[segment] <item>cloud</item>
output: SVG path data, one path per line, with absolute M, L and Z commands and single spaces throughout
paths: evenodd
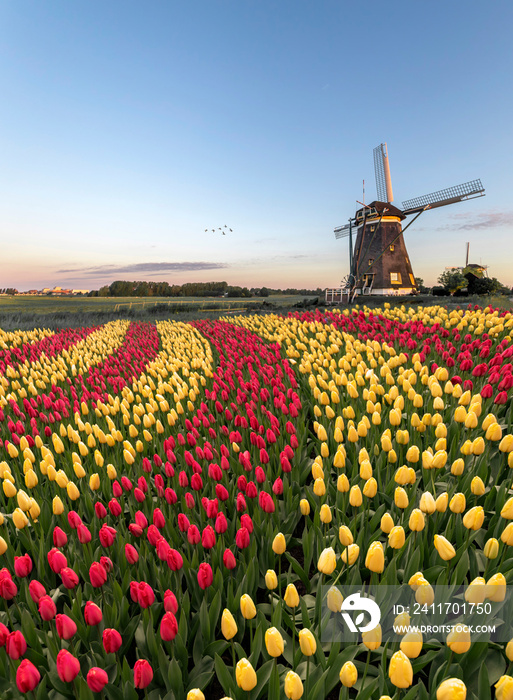
M 449 224 L 443 228 L 449 230 L 478 230 L 494 228 L 506 225 L 510 225 L 512 218 L 511 212 L 492 212 L 494 211 L 477 214 L 461 213 L 454 214 L 448 218 L 456 222 L 453 224 Z
M 132 274 L 147 273 L 149 274 L 170 271 L 177 272 L 183 272 L 216 269 L 224 269 L 229 267 L 228 263 L 205 262 L 199 261 L 197 262 L 149 262 L 126 265 L 107 265 L 70 269 L 63 269 L 56 271 L 60 274 L 81 274 L 96 277 L 111 276 L 117 274 Z

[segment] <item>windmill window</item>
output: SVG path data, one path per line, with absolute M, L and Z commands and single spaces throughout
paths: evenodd
M 373 265 L 374 261 L 374 259 L 369 259 L 368 261 L 368 265 L 371 266 Z
M 390 275 L 390 279 L 392 284 L 401 284 L 402 282 L 401 274 L 397 272 L 391 272 Z
M 395 246 L 396 245 L 392 244 L 389 246 L 390 252 L 394 252 Z

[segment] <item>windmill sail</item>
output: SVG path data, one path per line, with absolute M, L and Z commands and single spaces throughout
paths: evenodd
M 478 179 L 426 195 L 408 200 L 403 202 L 403 211 L 405 215 L 416 213 L 422 211 L 427 208 L 431 209 L 443 206 L 479 196 L 484 196 L 484 188 L 480 180 Z
M 393 202 L 393 194 L 388 157 L 387 146 L 386 142 L 373 149 L 376 183 L 377 195 L 378 201 L 387 202 Z

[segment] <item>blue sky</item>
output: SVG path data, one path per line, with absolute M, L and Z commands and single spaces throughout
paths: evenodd
M 366 179 L 366 202 L 376 197 L 371 149 L 386 140 L 396 202 L 481 177 L 487 196 L 423 214 L 405 235 L 415 274 L 431 285 L 446 266 L 464 263 L 466 241 L 470 242 L 471 261 L 489 265 L 489 274 L 513 286 L 512 204 L 513 97 L 512 6 L 510 2 L 366 2 L 281 0 L 129 1 L 0 2 L 1 109 L 0 114 L 0 285 L 23 289 L 53 285 L 95 289 L 116 279 L 149 279 L 176 282 L 220 280 L 247 286 L 298 287 L 336 286 L 348 270 L 347 241 L 336 241 L 332 230 L 354 213 Z M 226 225 L 234 231 L 223 237 L 217 229 Z

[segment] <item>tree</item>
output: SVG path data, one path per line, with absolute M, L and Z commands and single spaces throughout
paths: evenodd
M 459 269 L 447 269 L 438 277 L 438 281 L 452 296 L 458 290 L 467 286 L 467 280 Z

